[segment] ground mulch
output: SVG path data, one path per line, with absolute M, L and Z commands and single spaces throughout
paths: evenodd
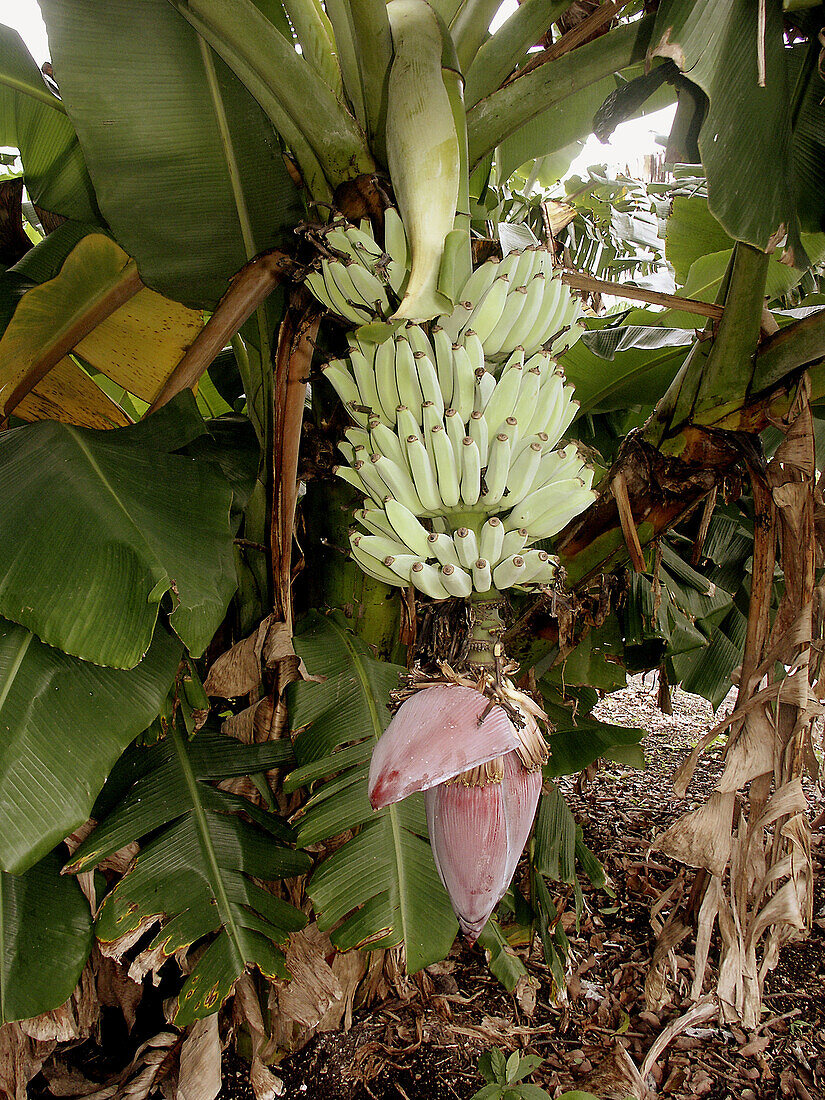
M 707 702 L 675 689 L 672 717 L 657 708 L 655 682 L 636 677 L 627 690 L 603 700 L 600 713 L 606 720 L 647 729 L 644 746 L 649 766 L 643 771 L 609 763 L 585 784 L 570 777 L 561 784 L 588 843 L 607 869 L 608 890 L 585 887 L 586 908 L 578 933 L 572 911 L 561 917 L 572 946 L 568 988 L 559 999 L 538 946 L 520 948 L 532 985 L 510 996 L 488 972 L 481 949 L 457 942 L 447 960 L 388 1000 L 356 1011 L 350 1031 L 323 1033 L 274 1068 L 283 1081 L 283 1096 L 317 1100 L 468 1100 L 484 1083 L 476 1068 L 479 1056 L 492 1046 L 536 1054 L 545 1060 L 532 1079 L 554 1097 L 569 1089 L 588 1089 L 604 1100 L 631 1095 L 628 1060 L 639 1068 L 659 1033 L 689 1007 L 692 942 L 680 946 L 672 1002 L 657 1014 L 645 1010 L 643 987 L 654 942 L 649 907 L 677 875 L 688 888 L 691 873 L 658 854 L 646 859 L 651 839 L 710 792 L 720 771 L 721 743 L 708 751 L 684 802 L 674 799 L 668 777 L 714 720 Z M 825 833 L 813 837 L 817 878 L 814 933 L 786 946 L 766 985 L 764 1020 L 754 1033 L 708 1020 L 679 1034 L 654 1064 L 647 1082 L 656 1094 L 679 1100 L 771 1100 L 778 1097 L 819 1100 L 825 1097 L 825 884 L 822 879 Z M 243 1064 L 227 1053 L 222 1100 L 252 1100 Z M 821 808 L 811 787 L 812 818 Z

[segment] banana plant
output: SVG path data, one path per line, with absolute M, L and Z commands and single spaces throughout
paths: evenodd
M 508 889 L 547 779 L 554 737 L 569 766 L 634 741 L 578 719 L 564 726 L 548 694 L 532 696 L 515 678 L 534 667 L 540 678 L 561 653 L 553 603 L 565 588 L 626 562 L 627 511 L 621 524 L 608 486 L 592 488 L 605 466 L 566 435 L 587 436 L 586 416 L 644 405 L 653 413 L 644 445 L 693 472 L 693 423 L 720 431 L 755 430 L 793 403 L 800 370 L 822 357 L 819 328 L 757 351 L 771 248 L 788 232 L 788 258 L 802 265 L 815 255 L 824 197 L 809 167 L 823 151 L 815 12 L 790 15 L 799 43 L 786 49 L 779 0 L 763 25 L 747 2 L 671 0 L 649 15 L 632 5 L 582 45 L 555 24 L 570 4 L 526 0 L 493 35 L 488 0 L 42 0 L 56 85 L 43 78 L 14 34 L 0 35 L 2 140 L 20 150 L 35 245 L 0 281 L 1 522 L 8 558 L 0 585 L 9 659 L 2 664 L 4 724 L 17 735 L 0 751 L 0 782 L 13 793 L 2 870 L 26 876 L 55 844 L 89 817 L 120 752 L 139 776 L 68 866 L 89 869 L 113 844 L 145 844 L 133 868 L 110 892 L 98 916 L 97 934 L 108 939 L 145 918 L 163 922 L 157 946 L 211 943 L 185 986 L 179 1021 L 216 1012 L 245 968 L 282 976 L 280 945 L 301 920 L 267 901 L 248 877 L 270 879 L 307 869 L 255 800 L 227 797 L 209 784 L 239 771 L 207 762 L 225 734 L 181 726 L 183 670 L 206 666 L 233 642 L 253 638 L 244 689 L 216 705 L 230 726 L 263 700 L 277 713 L 297 656 L 256 650 L 254 627 L 276 608 L 288 637 L 296 611 L 314 611 L 295 640 L 304 675 L 287 693 L 296 764 L 279 794 L 307 790 L 296 840 L 314 849 L 345 831 L 353 836 L 327 857 L 322 851 L 307 888 L 320 920 L 340 948 L 404 945 L 410 970 L 448 951 L 457 925 L 513 973 L 499 930 L 484 924 Z M 704 101 L 708 112 L 697 139 L 707 179 L 706 216 L 732 258 L 717 279 L 721 323 L 687 345 L 631 336 L 606 379 L 604 360 L 584 341 L 583 306 L 546 245 L 480 240 L 472 225 L 482 187 L 543 156 L 562 155 L 593 129 L 593 114 L 612 92 L 625 113 L 646 108 L 638 88 L 672 99 L 679 89 L 679 114 Z M 693 505 L 705 481 L 656 501 L 637 535 L 649 542 Z M 255 773 L 264 802 L 273 798 L 261 770 L 289 765 L 284 744 L 228 754 Z M 547 855 L 532 877 L 540 934 L 552 919 L 544 877 L 556 863 Z M 141 802 L 167 786 L 181 795 L 180 816 L 155 815 Z M 290 568 L 299 471 L 307 486 L 298 540 L 304 573 Z M 409 671 L 380 657 L 406 657 L 396 636 L 403 606 L 412 661 Z M 487 855 L 479 898 L 463 872 L 483 848 Z M 641 66 L 684 70 L 680 80 L 640 83 Z M 160 714 L 161 748 L 135 742 Z M 65 996 L 65 981 L 30 1005 L 33 1012 Z M 303 530 L 324 532 L 324 546 L 299 538 Z M 753 91 L 740 52 L 763 81 Z M 541 802 L 544 854 L 553 844 Z M 770 188 L 754 188 L 773 163 Z

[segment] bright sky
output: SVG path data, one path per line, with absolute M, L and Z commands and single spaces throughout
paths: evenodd
M 603 145 L 594 136 L 589 138 L 582 153 L 571 166 L 572 172 L 582 172 L 589 164 L 604 163 L 622 168 L 627 162 L 632 167 L 646 154 L 658 149 L 654 136 L 669 132 L 675 107 L 670 107 L 645 117 L 629 121 L 618 127 L 609 143 Z M 46 30 L 36 0 L 0 0 L 0 21 L 18 30 L 39 65 L 49 58 Z M 494 31 L 517 7 L 517 0 L 505 0 L 490 27 Z

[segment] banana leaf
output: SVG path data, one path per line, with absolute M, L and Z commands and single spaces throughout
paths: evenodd
M 122 774 L 134 770 L 134 780 L 120 796 L 112 812 L 75 853 L 67 869 L 75 872 L 89 869 L 127 842 L 149 837 L 130 869 L 103 902 L 95 927 L 98 938 L 109 943 L 144 924 L 164 922 L 149 947 L 169 955 L 207 936 L 215 936 L 196 962 L 179 995 L 175 1023 L 180 1027 L 218 1011 L 247 967 L 256 966 L 266 978 L 288 978 L 284 955 L 279 946 L 306 923 L 305 915 L 256 883 L 306 873 L 310 866 L 309 856 L 284 845 L 293 836 L 279 819 L 241 796 L 213 787 L 210 782 L 289 763 L 292 758 L 291 746 L 285 741 L 246 746 L 208 727 L 189 740 L 180 717 L 168 727 L 167 738 L 148 749 L 134 748 L 114 782 L 122 789 Z
M 134 275 L 134 263 L 116 243 L 101 233 L 85 234 L 68 253 L 57 275 L 24 294 L 0 339 L 0 402 L 5 403 L 20 384 L 33 384 L 27 380 L 41 379 L 13 412 L 26 420 L 49 418 L 93 428 L 124 426 L 128 421 L 95 384 L 78 364 L 76 358 L 146 404 L 151 403 L 203 326 L 202 314 L 140 286 L 114 310 L 106 303 L 121 300 Z M 54 360 L 67 345 L 74 353 Z M 35 268 L 36 257 L 22 268 L 30 272 Z M 95 323 L 104 307 L 109 314 Z M 42 378 L 47 363 L 55 363 Z
M 110 431 L 96 431 L 45 421 L 7 431 L 0 436 L 0 490 L 4 500 L 0 530 L 8 564 L 0 594 L 0 613 L 33 631 L 42 640 L 86 661 L 122 668 L 135 667 L 149 646 L 162 597 L 169 592 L 173 601 L 170 623 L 195 657 L 201 655 L 223 617 L 236 584 L 230 518 L 232 491 L 218 465 L 172 453 L 206 431 L 188 390 L 163 410 L 137 425 Z
M 144 659 L 132 670 L 105 668 L 76 659 L 42 642 L 25 628 L 0 619 L 0 837 L 0 868 L 21 874 L 88 818 L 92 805 L 109 772 L 124 749 L 158 714 L 175 676 L 183 647 L 171 634 L 159 627 Z
M 290 686 L 289 707 L 298 768 L 288 776 L 284 788 L 289 791 L 310 784 L 312 792 L 298 819 L 298 842 L 303 845 L 314 844 L 353 830 L 356 834 L 328 856 L 313 873 L 308 889 L 322 929 L 331 929 L 332 942 L 342 951 L 352 947 L 387 947 L 405 943 L 408 971 L 413 972 L 446 956 L 457 932 L 456 920 L 432 860 L 427 835 L 423 796 L 415 795 L 375 813 L 367 799 L 367 781 L 371 751 L 391 719 L 386 704 L 402 668 L 375 660 L 367 647 L 350 633 L 340 612 L 326 618 L 314 612 L 295 636 L 295 649 L 312 675 L 324 677 L 321 683 L 302 681 Z
M 166 0 L 125 0 L 113 7 L 107 0 L 43 0 L 41 7 L 49 33 L 55 71 L 66 107 L 81 139 L 102 212 L 122 247 L 136 260 L 143 282 L 161 293 L 196 308 L 212 308 L 228 287 L 229 278 L 253 255 L 286 242 L 303 213 L 300 198 L 281 155 L 279 137 L 253 97 Z
M 50 853 L 20 876 L 0 872 L 0 943 L 4 944 L 0 958 L 0 1024 L 30 1018 L 58 1007 L 70 996 L 77 983 L 92 946 L 92 920 L 88 902 L 76 881 L 60 874 L 61 862 L 56 853 Z
M 94 222 L 101 221 L 94 192 L 76 132 L 63 104 L 48 85 L 17 31 L 0 24 L 0 145 L 19 149 L 23 164 L 25 187 L 31 200 L 45 210 L 65 217 Z

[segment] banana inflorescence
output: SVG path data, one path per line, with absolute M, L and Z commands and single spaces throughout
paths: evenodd
M 349 265 L 329 260 L 309 286 L 323 302 L 319 287 L 335 285 L 339 291 L 334 312 L 360 326 L 348 334 L 349 354 L 321 368 L 355 422 L 338 446 L 346 462 L 335 471 L 366 497 L 350 539 L 352 556 L 366 573 L 391 585 L 412 585 L 435 600 L 521 585 L 525 588 L 554 583 L 558 561 L 532 544 L 554 535 L 593 501 L 592 470 L 583 462 L 575 445 L 558 446 L 578 407 L 569 384 L 545 344 L 558 333 L 568 344 L 578 332 L 579 306 L 549 268 L 549 253 L 540 247 L 510 254 L 500 264 L 484 263 L 467 280 L 457 309 L 426 327 L 410 323 L 376 327 L 372 323 L 392 309 L 404 286 L 403 229 L 394 211 L 388 211 L 387 242 L 393 253 L 363 243 L 373 240 L 366 229 L 335 228 L 328 242 L 343 254 L 349 244 Z M 351 274 L 355 263 L 385 292 L 383 298 L 362 279 L 364 293 L 356 304 L 339 268 Z M 549 286 L 553 308 L 535 306 L 539 289 L 543 303 Z
M 434 341 L 436 352 L 441 345 L 441 359 L 447 357 L 444 348 L 457 342 L 466 347 L 473 363 L 481 367 L 480 356 L 491 364 L 502 364 L 520 347 L 527 358 L 554 345 L 560 349 L 572 345 L 581 334 L 581 302 L 572 296 L 554 268 L 550 250 L 539 246 L 509 253 L 502 261 L 490 260 L 479 266 L 460 287 L 450 287 L 446 277 L 438 285 L 456 303 L 452 311 L 439 317 L 435 325 L 444 335 Z M 411 257 L 404 226 L 395 208 L 386 209 L 383 247 L 375 240 L 369 220 L 364 219 L 358 227 L 342 221 L 334 222 L 324 235 L 330 256 L 320 260 L 320 268 L 307 275 L 306 286 L 327 309 L 351 325 L 363 326 L 392 317 L 404 297 L 409 282 Z

